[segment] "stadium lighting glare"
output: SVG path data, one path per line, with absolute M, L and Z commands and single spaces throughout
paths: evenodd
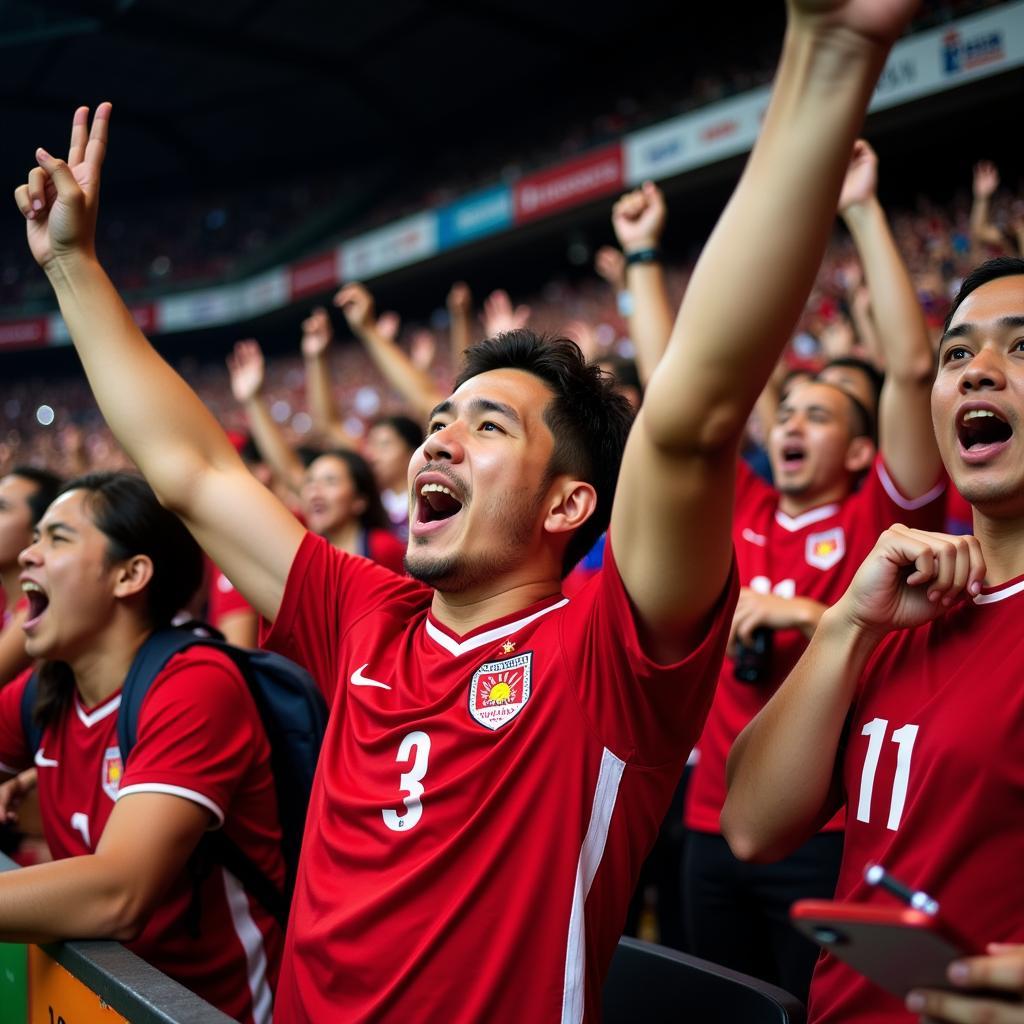
M 288 421 L 291 415 L 291 405 L 286 401 L 281 399 L 274 402 L 271 407 L 271 417 L 278 423 L 282 424 Z
M 299 434 L 306 434 L 310 432 L 313 425 L 311 417 L 306 412 L 299 412 L 293 417 L 291 425 L 294 431 Z
M 39 424 L 43 426 L 50 426 L 54 422 L 55 416 L 54 410 L 49 405 L 43 404 L 36 411 L 36 418 Z

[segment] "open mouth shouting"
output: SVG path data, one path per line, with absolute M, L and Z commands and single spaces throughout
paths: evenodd
M 990 404 L 972 403 L 961 407 L 956 419 L 956 428 L 961 458 L 966 462 L 972 464 L 986 462 L 1001 453 L 1008 445 L 1013 435 L 1013 429 L 1000 410 Z
M 781 448 L 781 468 L 785 471 L 796 471 L 803 467 L 806 461 L 807 453 L 806 447 L 802 441 L 791 440 L 784 443 Z
M 415 503 L 411 531 L 414 536 L 421 537 L 435 532 L 458 516 L 464 505 L 465 501 L 455 483 L 442 474 L 434 472 L 424 474 L 417 479 L 414 490 Z
M 23 631 L 29 632 L 39 624 L 49 605 L 49 597 L 40 585 L 33 580 L 22 579 L 21 583 L 23 592 L 28 602 L 28 613 L 22 627 Z

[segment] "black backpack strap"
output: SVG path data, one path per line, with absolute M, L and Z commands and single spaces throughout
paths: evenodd
M 126 766 L 129 755 L 137 740 L 138 723 L 141 706 L 152 683 L 172 656 L 196 644 L 205 642 L 205 638 L 185 629 L 168 628 L 154 632 L 141 646 L 133 661 L 123 684 L 121 702 L 118 712 L 117 733 L 122 762 Z
M 189 623 L 185 626 L 156 631 L 143 644 L 136 656 L 125 679 L 118 715 L 117 731 L 122 763 L 126 766 L 130 752 L 137 740 L 139 713 L 144 699 L 153 681 L 173 655 L 196 645 L 211 647 L 221 651 L 229 657 L 239 670 L 251 692 L 252 688 L 245 653 L 224 642 L 221 635 L 203 635 L 190 628 L 198 624 Z M 287 922 L 288 900 L 240 848 L 219 829 L 205 834 L 193 856 L 192 866 L 194 897 L 189 916 L 194 929 L 198 929 L 198 891 L 207 872 L 214 862 L 221 864 L 235 876 L 243 886 L 278 922 L 283 930 Z
M 30 676 L 23 692 L 20 708 L 21 723 L 26 742 L 33 755 L 39 750 L 42 739 L 42 728 L 35 722 L 34 714 L 38 693 L 38 680 L 37 675 L 34 671 Z

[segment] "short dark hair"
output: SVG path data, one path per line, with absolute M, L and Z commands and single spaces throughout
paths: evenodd
M 878 406 L 884 382 L 884 374 L 872 363 L 868 360 L 853 356 L 846 356 L 833 359 L 827 362 L 824 369 L 832 367 L 843 367 L 853 369 L 863 373 L 867 378 L 871 387 L 876 407 Z
M 378 418 L 371 424 L 371 429 L 380 426 L 389 427 L 396 433 L 412 453 L 422 444 L 424 437 L 424 431 L 421 425 L 407 415 L 390 415 Z
M 359 516 L 360 526 L 365 530 L 389 528 L 390 522 L 383 507 L 374 475 L 369 463 L 358 453 L 350 449 L 342 448 L 335 448 L 317 454 L 316 458 L 327 456 L 336 458 L 344 462 L 350 475 L 356 494 L 364 500 L 365 506 L 364 510 Z
M 35 491 L 26 499 L 30 512 L 32 526 L 37 525 L 48 507 L 61 491 L 62 478 L 48 470 L 26 465 L 20 465 L 13 468 L 5 475 L 19 477 L 36 485 Z
M 165 626 L 189 603 L 203 581 L 204 567 L 202 551 L 180 520 L 161 505 L 148 483 L 141 476 L 126 472 L 93 472 L 69 481 L 59 490 L 61 495 L 75 490 L 87 492 L 85 502 L 93 522 L 109 540 L 108 559 L 115 561 L 141 554 L 148 556 L 153 564 L 153 577 L 147 589 L 147 608 L 152 626 L 158 628 Z
M 623 451 L 633 419 L 633 411 L 627 400 L 614 390 L 614 379 L 595 365 L 586 363 L 578 344 L 564 337 L 546 337 L 524 328 L 497 335 L 465 350 L 463 368 L 456 382 L 456 388 L 477 375 L 497 369 L 519 369 L 539 377 L 554 394 L 542 417 L 553 436 L 554 446 L 548 470 L 549 479 L 563 473 L 592 484 L 597 497 L 595 513 L 575 532 L 565 551 L 562 572 L 565 577 L 608 527 Z
M 982 263 L 967 275 L 953 301 L 943 326 L 943 334 L 949 331 L 952 320 L 958 308 L 973 291 L 993 280 L 1007 276 L 1024 276 L 1024 259 L 1007 256 L 999 256 Z

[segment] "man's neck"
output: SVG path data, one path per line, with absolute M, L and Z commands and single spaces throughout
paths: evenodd
M 974 532 L 981 546 L 986 565 L 986 586 L 997 586 L 1024 574 L 1024 517 L 991 518 L 975 508 L 974 513 Z
M 849 482 L 845 479 L 829 487 L 793 494 L 779 493 L 778 507 L 781 512 L 791 518 L 795 518 L 807 512 L 829 504 L 842 502 L 849 495 L 851 490 Z
M 458 635 L 465 635 L 489 623 L 516 613 L 547 598 L 561 595 L 561 580 L 556 578 L 521 582 L 511 582 L 502 589 L 495 589 L 493 583 L 490 587 L 455 593 L 435 591 L 431 608 L 434 618 Z

